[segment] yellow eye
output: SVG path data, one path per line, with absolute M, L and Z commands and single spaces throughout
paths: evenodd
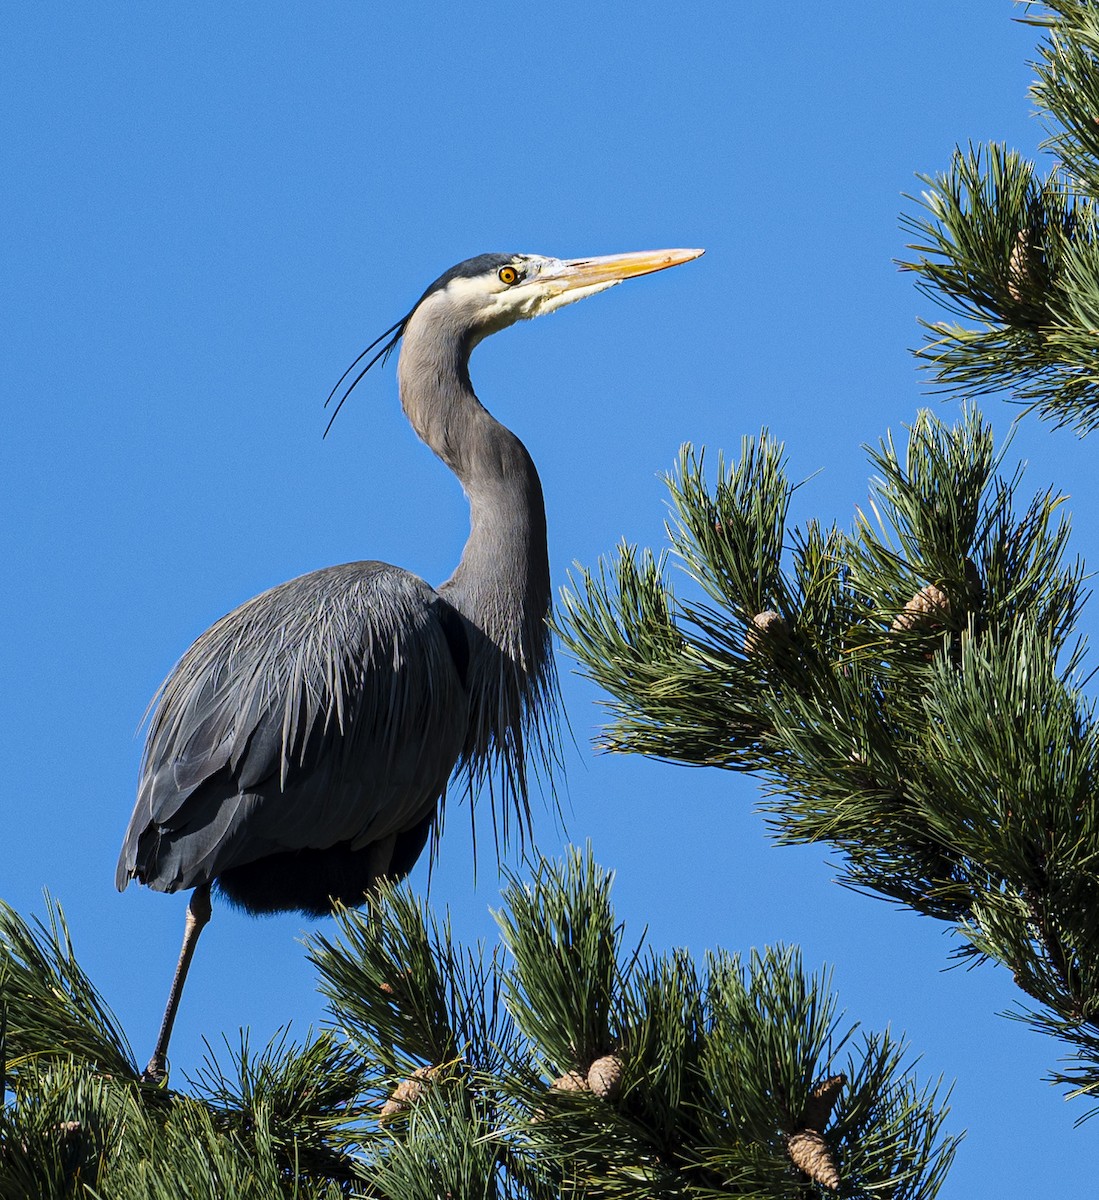
M 520 277 L 518 271 L 511 265 L 500 268 L 498 272 L 498 277 L 503 284 L 511 286 L 518 282 Z

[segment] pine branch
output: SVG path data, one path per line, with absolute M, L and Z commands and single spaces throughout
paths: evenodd
M 780 841 L 828 841 L 845 854 L 842 881 L 955 925 L 964 940 L 962 954 L 1004 963 L 1035 1006 L 1024 1019 L 1067 1040 L 1077 1056 L 1073 1070 L 1055 1075 L 1080 1093 L 1099 1087 L 1099 878 L 1099 729 L 1075 679 L 1083 658 L 1073 633 L 1084 593 L 1081 564 L 1065 564 L 1069 529 L 1057 495 L 1042 492 L 1018 512 L 1019 470 L 1006 477 L 988 425 L 972 410 L 952 430 L 924 412 L 902 448 L 888 438 L 869 455 L 877 474 L 869 504 L 849 534 L 783 528 L 790 491 L 779 448 L 765 433 L 709 483 L 701 456 L 687 450 L 669 483 L 676 518 L 668 536 L 687 573 L 711 602 L 701 604 L 674 594 L 653 560 L 645 610 L 613 588 L 638 556 L 621 550 L 619 564 L 584 574 L 584 589 L 566 592 L 558 619 L 560 635 L 588 673 L 613 693 L 615 719 L 605 739 L 610 747 L 687 762 L 756 772 L 765 783 L 767 809 Z M 758 605 L 772 606 L 777 619 L 762 628 L 750 614 Z
M 578 850 L 562 864 L 541 863 L 532 881 L 511 880 L 498 918 L 506 949 L 465 948 L 407 889 L 382 888 L 368 912 L 341 913 L 336 938 L 313 938 L 309 950 L 330 1003 L 331 1026 L 297 1044 L 285 1030 L 256 1052 L 245 1033 L 197 1071 L 189 1094 L 140 1084 L 134 1071 L 109 1072 L 102 1049 L 119 1033 L 74 958 L 59 910 L 15 960 L 19 973 L 4 975 L 0 999 L 19 1021 L 0 1036 L 9 1100 L 0 1110 L 0 1198 L 132 1200 L 167 1197 L 428 1200 L 447 1195 L 495 1200 L 557 1200 L 561 1197 L 703 1197 L 750 1194 L 759 1200 L 835 1194 L 868 1200 L 934 1196 L 957 1145 L 942 1129 L 946 1110 L 935 1087 L 919 1089 L 896 1042 L 843 1025 L 827 973 L 808 974 L 793 950 L 755 952 L 746 963 L 722 952 L 698 967 L 683 951 L 660 957 L 630 945 L 610 903 L 611 877 Z M 56 984 L 61 959 L 82 1016 L 71 1048 L 13 1056 L 13 1048 L 45 1045 L 58 1026 L 56 1010 L 13 1004 L 20 993 L 43 996 Z M 28 929 L 8 910 L 7 929 Z
M 544 862 L 531 885 L 513 879 L 504 896 L 507 907 L 496 915 L 505 943 L 515 958 L 516 970 L 507 977 L 506 1003 L 524 1037 L 543 1055 L 537 1066 L 557 1077 L 580 1068 L 585 1075 L 592 1061 L 616 1049 L 610 1014 L 620 998 L 622 931 L 615 923 L 609 900 L 611 877 L 599 870 L 589 856 L 574 855 L 561 867 Z
M 189 1081 L 193 1095 L 204 1102 L 212 1115 L 218 1132 L 259 1154 L 270 1153 L 301 1181 L 362 1183 L 362 1165 L 351 1155 L 359 1143 L 363 1122 L 375 1112 L 364 1096 L 364 1074 L 360 1057 L 329 1029 L 300 1046 L 291 1041 L 286 1027 L 258 1054 L 251 1049 L 247 1032 L 242 1030 L 236 1047 L 224 1040 L 230 1066 L 224 1067 L 210 1048 L 203 1065 Z
M 1002 391 L 1059 425 L 1074 425 L 1082 435 L 1099 426 L 1099 226 L 1096 209 L 1099 187 L 1099 9 L 1089 0 L 1052 0 L 1048 15 L 1031 17 L 1028 22 L 1046 30 L 1031 95 L 1053 131 L 1044 145 L 1056 155 L 1056 163 L 1044 178 L 1017 153 L 997 144 L 956 150 L 949 170 L 939 175 L 920 177 L 927 189 L 917 201 L 924 213 L 903 218 L 915 257 L 900 265 L 917 273 L 921 290 L 963 320 L 924 322 L 929 340 L 918 353 L 940 386 L 972 395 Z
M 321 993 L 327 997 L 343 1029 L 359 1044 L 364 1058 L 377 1064 L 385 1075 L 406 1074 L 419 1067 L 448 1061 L 459 1056 L 461 1043 L 451 1018 L 455 988 L 459 986 L 457 963 L 443 961 L 451 944 L 448 926 L 439 931 L 423 903 L 405 892 L 381 889 L 366 918 L 349 909 L 338 916 L 338 928 L 346 950 L 336 954 L 334 944 L 320 934 L 311 942 L 311 957 L 319 971 Z M 391 905 L 394 917 L 384 922 L 371 919 Z
M 509 887 L 501 926 L 516 963 L 507 995 L 517 1023 L 530 1036 L 528 1054 L 543 1076 L 516 1071 L 512 1096 L 518 1110 L 510 1133 L 523 1140 L 538 1161 L 569 1161 L 574 1185 L 605 1196 L 799 1195 L 828 1193 L 841 1178 L 845 1195 L 933 1195 L 951 1154 L 929 1093 L 922 1108 L 900 1082 L 902 1054 L 891 1043 L 884 1057 L 875 1038 L 867 1039 L 861 1054 L 852 1050 L 854 1028 L 841 1031 L 828 976 L 807 976 L 795 951 L 776 949 L 753 954 L 747 965 L 726 954 L 711 955 L 700 972 L 684 952 L 659 957 L 622 949 L 626 940 L 609 904 L 609 878 L 576 851 L 565 864 L 543 867 L 532 884 Z M 799 1139 L 816 1140 L 818 1156 L 798 1157 Z M 547 1089 L 544 1077 L 567 1068 Z M 812 1099 L 826 1080 L 827 1100 Z M 837 1133 L 841 1125 L 851 1131 L 850 1145 Z M 837 1072 L 837 1055 L 846 1048 L 849 1054 Z M 881 1152 L 885 1141 L 895 1148 L 892 1156 Z
M 17 1075 L 27 1064 L 49 1058 L 76 1059 L 121 1078 L 136 1079 L 138 1072 L 133 1053 L 115 1017 L 76 961 L 65 918 L 59 906 L 46 895 L 47 921 L 28 923 L 0 900 L 0 1013 L 3 1019 L 6 1076 Z

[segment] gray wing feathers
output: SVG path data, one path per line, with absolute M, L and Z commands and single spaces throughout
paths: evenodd
M 283 850 L 351 843 L 355 849 L 415 825 L 440 795 L 463 743 L 468 721 L 467 699 L 452 649 L 455 614 L 424 581 L 387 564 L 365 562 L 323 569 L 264 593 L 223 618 L 197 640 L 170 675 L 155 700 L 137 802 L 123 846 L 115 882 L 122 889 L 133 875 L 163 890 L 194 886 L 227 868 Z

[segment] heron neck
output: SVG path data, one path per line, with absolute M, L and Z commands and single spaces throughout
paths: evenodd
M 522 442 L 483 407 L 473 391 L 467 367 L 469 347 L 456 339 L 420 339 L 410 322 L 398 367 L 402 406 L 417 433 L 458 477 L 470 503 L 471 531 L 456 570 L 440 591 L 465 617 L 479 627 L 525 675 L 536 676 L 546 656 L 547 638 L 545 620 L 551 604 L 545 512 L 541 484 L 533 462 Z
M 456 471 L 470 503 L 470 532 L 457 568 L 444 586 L 443 595 L 469 619 L 473 621 L 525 671 L 536 671 L 544 653 L 545 621 L 550 605 L 550 591 L 546 523 L 541 485 L 532 460 L 519 439 L 482 409 L 476 423 L 484 442 L 475 448 L 463 471 Z

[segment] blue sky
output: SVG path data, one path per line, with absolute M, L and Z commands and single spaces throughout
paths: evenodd
M 324 442 L 322 400 L 347 363 L 448 265 L 488 249 L 575 256 L 668 246 L 706 246 L 707 257 L 489 339 L 471 364 L 479 396 L 532 450 L 546 491 L 555 586 L 575 560 L 590 565 L 622 539 L 659 546 L 666 512 L 661 481 L 683 441 L 731 451 L 764 424 L 787 443 L 793 475 L 815 478 L 796 494 L 797 514 L 847 523 L 867 492 L 864 444 L 904 425 L 925 402 L 950 417 L 957 405 L 928 397 L 909 353 L 929 305 L 893 264 L 905 245 L 897 219 L 918 172 L 943 168 L 956 141 L 1001 139 L 1033 155 L 1043 133 L 1026 96 L 1035 31 L 1012 22 L 1013 5 L 837 2 L 827 5 L 541 5 L 35 4 L 10 11 L 0 61 L 5 380 L 0 458 L 2 686 L 0 690 L 0 896 L 29 915 L 47 886 L 65 905 L 80 957 L 144 1056 L 151 1048 L 180 935 L 184 898 L 113 890 L 114 857 L 134 799 L 144 705 L 177 657 L 218 616 L 264 588 L 328 563 L 379 557 L 441 582 L 456 563 L 468 524 L 461 489 L 403 422 L 391 366 L 359 389 Z M 1040 1080 L 1059 1047 L 996 1015 L 1017 998 L 1005 971 L 944 971 L 951 943 L 938 925 L 837 887 L 827 851 L 769 844 L 750 779 L 593 754 L 598 694 L 560 661 L 574 743 L 568 752 L 568 832 L 616 871 L 619 915 L 658 948 L 801 944 L 808 964 L 832 963 L 842 1006 L 868 1029 L 906 1031 L 924 1077 L 956 1078 L 950 1128 L 969 1130 L 944 1196 L 1013 1194 L 1024 1179 L 1065 1195 L 1093 1182 L 1091 1131 L 1071 1128 L 1081 1111 Z M 195 1068 L 208 1038 L 249 1024 L 258 1043 L 289 1019 L 302 1033 L 322 1012 L 298 938 L 313 927 L 297 916 L 254 921 L 220 908 L 202 941 L 172 1048 L 177 1074 Z M 1094 446 L 1027 420 L 1011 453 L 1030 462 L 1025 491 L 1062 487 L 1077 521 L 1072 550 L 1096 562 Z M 492 936 L 493 873 L 473 885 L 467 813 L 452 810 L 431 892 L 464 937 Z M 538 823 L 542 851 L 556 853 L 564 839 L 547 814 Z M 993 399 L 984 407 L 1003 435 L 1015 411 Z

